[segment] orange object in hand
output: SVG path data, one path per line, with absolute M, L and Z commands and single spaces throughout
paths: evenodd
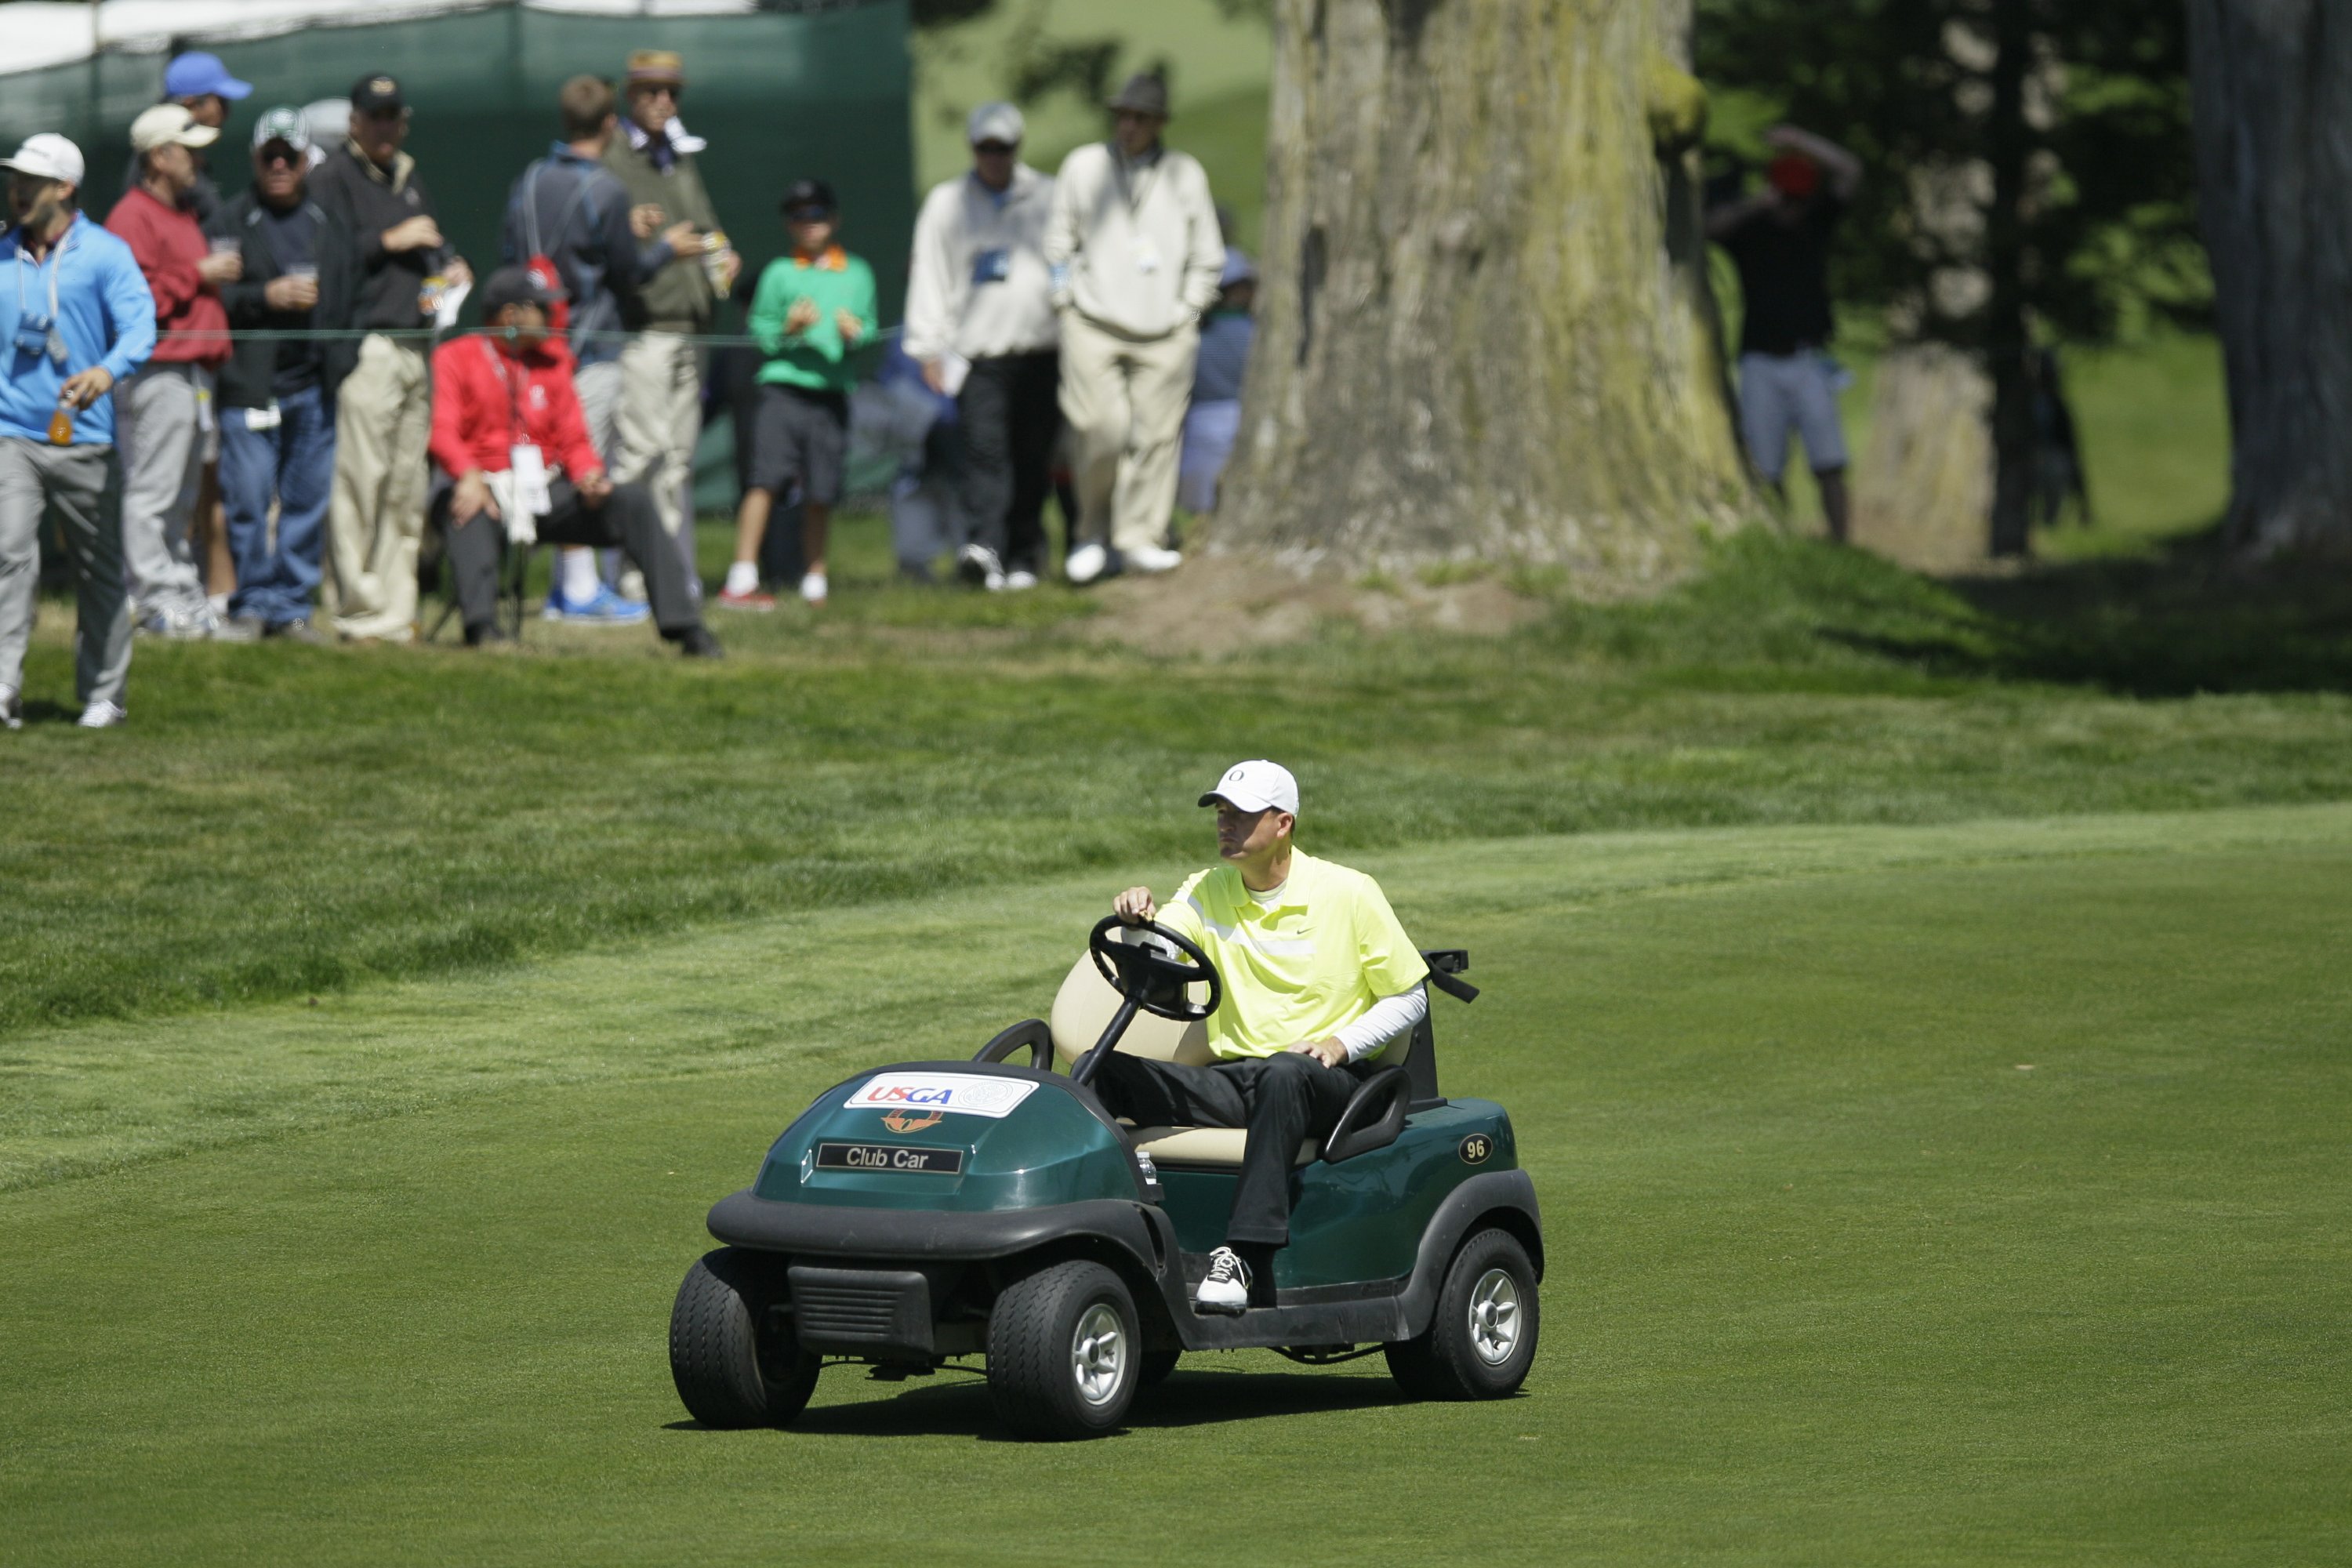
M 73 437 L 73 424 L 71 413 L 61 403 L 53 414 L 47 428 L 47 439 L 52 446 L 64 447 L 71 445 Z

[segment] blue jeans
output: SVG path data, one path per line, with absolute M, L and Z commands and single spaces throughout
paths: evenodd
M 252 428 L 251 420 L 260 410 L 232 408 L 222 410 L 219 475 L 237 585 L 230 604 L 230 615 L 279 626 L 306 620 L 320 577 L 323 526 L 331 495 L 337 416 L 332 403 L 316 387 L 277 400 L 281 416 L 275 428 Z M 268 515 L 273 493 L 279 506 L 274 541 Z

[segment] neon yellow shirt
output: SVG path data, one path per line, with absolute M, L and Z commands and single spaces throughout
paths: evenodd
M 1232 865 L 1221 865 L 1187 879 L 1157 917 L 1160 922 L 1196 942 L 1216 966 L 1225 986 L 1223 1001 L 1206 1024 L 1211 1048 L 1222 1059 L 1269 1057 L 1302 1040 L 1320 1040 L 1349 1026 L 1382 998 L 1406 991 L 1425 978 L 1429 970 L 1372 877 L 1294 850 L 1287 879 L 1271 910 L 1261 905 Z

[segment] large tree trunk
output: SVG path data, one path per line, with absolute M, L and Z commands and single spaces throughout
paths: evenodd
M 1749 493 L 1724 400 L 1688 147 L 1704 118 L 1704 98 L 1685 73 L 1690 0 L 1278 0 L 1268 158 L 1269 200 L 1260 323 L 1239 443 L 1214 541 L 1343 564 L 1462 556 L 1552 563 L 1613 582 L 1655 577 L 1687 561 L 1706 525 L 1737 518 Z
M 2231 535 L 2241 546 L 2260 553 L 2296 548 L 2352 549 L 2352 329 L 2347 329 L 2346 300 L 2352 298 L 2352 6 L 2340 0 L 2189 0 L 2190 40 L 2201 227 L 2212 264 L 2233 434 Z

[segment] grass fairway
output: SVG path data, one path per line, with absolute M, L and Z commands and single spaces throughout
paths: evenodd
M 955 1373 L 893 1387 L 833 1370 L 798 1430 L 721 1435 L 684 1426 L 663 1363 L 663 1321 L 710 1199 L 747 1180 L 768 1137 L 853 1064 L 970 1050 L 995 1025 L 1039 1007 L 1108 889 L 1173 866 L 1107 865 L 1081 878 L 747 921 L 594 955 L 179 1017 L 20 1032 L 7 1040 L 0 1191 L 0 1538 L 16 1562 L 1128 1562 L 2325 1563 L 2352 1552 L 2347 1354 L 2351 1004 L 2339 977 L 2352 927 L 2352 806 L 2183 815 L 1536 837 L 1363 854 L 1419 936 L 1471 946 L 1486 997 L 1440 1016 L 1447 1087 L 1508 1103 L 1544 1200 L 1551 1258 L 1542 1357 L 1523 1397 L 1494 1406 L 1405 1405 L 1372 1363 L 1310 1373 L 1261 1354 L 1196 1357 L 1111 1440 L 1054 1450 L 999 1442 L 981 1388 Z

